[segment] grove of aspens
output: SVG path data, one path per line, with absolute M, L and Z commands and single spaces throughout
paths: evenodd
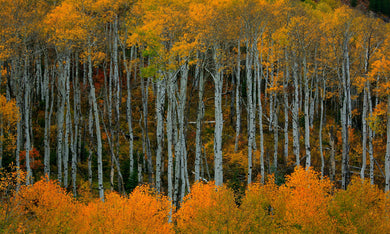
M 390 233 L 390 17 L 390 1 L 329 0 L 14 0 L 0 0 L 0 233 Z

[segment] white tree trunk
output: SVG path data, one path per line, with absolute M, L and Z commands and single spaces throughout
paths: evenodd
M 168 189 L 168 196 L 172 201 L 173 199 L 173 151 L 172 153 L 173 141 L 172 137 L 173 132 L 172 119 L 174 101 L 173 98 L 173 92 L 172 88 L 173 84 L 173 79 L 174 77 L 169 76 L 167 82 L 168 104 L 167 118 L 166 125 L 167 138 L 168 158 Z
M 263 122 L 263 117 L 262 100 L 261 96 L 262 94 L 261 89 L 261 85 L 263 74 L 262 65 L 262 53 L 260 53 L 260 61 L 258 54 L 259 54 L 257 50 L 255 50 L 255 60 L 256 64 L 255 65 L 256 70 L 257 90 L 259 110 L 258 114 L 259 116 L 259 125 L 260 145 L 260 165 L 261 183 L 265 183 L 265 173 L 264 154 L 264 143 Z
M 387 193 L 390 189 L 390 95 L 388 95 L 387 100 L 388 101 L 387 106 L 387 135 L 386 148 L 385 165 L 385 190 Z
M 97 142 L 97 149 L 98 171 L 98 182 L 99 196 L 102 201 L 104 201 L 104 194 L 103 179 L 103 175 L 102 154 L 102 142 L 101 135 L 100 122 L 98 109 L 95 91 L 95 89 L 92 77 L 92 68 L 91 51 L 89 47 L 88 63 L 89 67 L 88 77 L 90 88 L 90 93 L 91 97 L 94 116 L 95 121 L 95 125 Z
M 214 142 L 214 167 L 215 173 L 214 177 L 216 186 L 221 186 L 223 183 L 223 173 L 222 150 L 222 137 L 223 125 L 222 102 L 222 95 L 223 79 L 222 66 L 220 62 L 220 59 L 218 46 L 216 46 L 213 51 L 213 54 L 215 66 L 215 71 L 213 76 L 215 87 L 214 99 L 215 109 L 215 119 Z
M 80 142 L 79 135 L 79 124 L 80 118 L 79 116 L 81 111 L 80 108 L 81 108 L 80 91 L 78 67 L 79 62 L 78 59 L 79 56 L 77 52 L 75 55 L 75 63 L 73 84 L 74 96 L 74 107 L 73 111 L 74 121 L 74 132 L 71 136 L 71 140 L 72 162 L 72 166 L 71 170 L 72 176 L 72 180 L 73 194 L 75 198 L 77 195 L 77 187 L 76 183 L 77 177 L 77 168 L 78 154 L 79 156 L 78 149 L 78 142 Z
M 365 86 L 364 88 L 363 102 L 362 117 L 362 139 L 362 165 L 360 175 L 360 176 L 363 181 L 365 178 L 365 173 L 367 162 L 367 120 L 366 122 L 368 105 L 367 100 L 367 91 Z
M 374 165 L 375 167 L 374 157 L 373 140 L 375 132 L 374 131 L 370 126 L 368 129 L 368 139 L 369 149 L 368 149 L 370 161 L 370 183 L 373 184 L 374 184 Z M 373 114 L 372 100 L 371 98 L 370 85 L 371 84 L 367 83 L 367 99 L 369 110 L 369 115 L 372 116 Z
M 43 86 L 44 86 L 43 90 L 45 97 L 45 119 L 44 140 L 44 171 L 45 177 L 46 175 L 49 180 L 50 176 L 50 134 L 51 118 L 53 110 L 54 99 L 53 90 L 53 84 L 51 88 L 51 90 L 49 87 L 49 68 L 47 55 L 45 55 L 45 59 L 44 60 L 45 66 Z M 51 96 L 50 94 L 50 90 L 52 94 Z
M 27 55 L 25 59 L 23 79 L 24 83 L 24 108 L 25 140 L 25 158 L 27 174 L 26 175 L 26 184 L 28 185 L 32 183 L 32 171 L 30 165 L 30 152 L 31 148 L 30 137 L 30 95 L 31 90 L 28 72 L 29 60 Z
M 252 167 L 253 157 L 252 159 L 253 152 L 253 148 L 255 133 L 255 112 L 253 98 L 253 71 L 252 67 L 253 63 L 253 53 L 254 53 L 249 41 L 246 41 L 246 75 L 247 97 L 247 101 L 248 119 L 249 117 L 248 126 L 248 170 L 247 179 L 248 184 L 251 184 L 252 174 Z
M 151 78 L 147 78 L 146 85 L 143 77 L 141 77 L 141 82 L 142 98 L 143 118 L 143 126 L 144 132 L 143 137 L 144 145 L 144 149 L 146 156 L 147 162 L 148 182 L 153 185 L 153 168 L 151 151 L 150 146 L 150 141 L 148 133 L 148 95 L 149 91 L 148 91 L 150 79 Z
M 310 169 L 311 163 L 311 157 L 310 138 L 310 124 L 309 107 L 311 96 L 310 98 L 309 83 L 307 73 L 307 69 L 306 58 L 305 56 L 303 60 L 304 74 L 304 86 L 305 91 L 304 108 L 305 128 L 305 142 L 306 162 L 306 170 Z
M 131 88 L 131 72 L 132 70 L 131 61 L 135 58 L 136 48 L 135 46 L 132 46 L 131 50 L 131 54 L 130 61 L 127 61 L 126 56 L 125 46 L 124 45 L 122 50 L 123 58 L 123 59 L 126 71 L 127 94 L 126 107 L 126 117 L 128 125 L 129 137 L 129 169 L 129 174 L 130 178 L 133 175 L 134 171 L 134 158 L 133 154 L 134 150 L 134 140 L 132 124 L 132 119 Z M 136 72 L 133 73 L 136 74 Z
M 70 133 L 72 126 L 70 116 L 71 116 L 70 111 L 71 113 L 70 106 L 70 80 L 70 57 L 68 54 L 66 58 L 65 71 L 65 90 L 66 94 L 65 97 L 66 108 L 65 119 L 65 139 L 64 144 L 63 163 L 63 168 L 64 176 L 63 183 L 65 188 L 69 187 L 68 186 L 68 175 L 69 169 L 68 171 L 69 159 L 69 137 L 71 133 Z
M 275 107 L 277 108 L 274 108 L 274 114 L 273 112 L 274 117 L 273 120 L 273 124 L 274 142 L 274 168 L 275 172 L 277 171 L 278 167 L 278 121 L 279 107 Z
M 63 153 L 64 126 L 64 122 L 65 102 L 66 93 L 65 88 L 65 80 L 66 78 L 64 69 L 63 64 L 63 59 L 60 59 L 58 63 L 59 69 L 59 75 L 57 83 L 58 96 L 57 103 L 57 160 L 58 176 L 58 180 L 61 185 L 63 181 L 62 173 Z
M 90 187 L 92 188 L 92 180 L 93 176 L 92 167 L 92 158 L 94 145 L 93 141 L 94 137 L 93 126 L 93 110 L 91 96 L 89 102 L 90 102 L 89 113 L 88 123 L 89 139 L 89 145 L 88 164 L 88 179 Z
M 289 111 L 288 96 L 287 89 L 289 78 L 289 74 L 288 57 L 287 48 L 285 51 L 285 74 L 283 84 L 283 89 L 284 109 L 284 162 L 287 167 L 288 163 L 288 154 L 289 140 L 288 136 L 289 118 Z
M 200 178 L 200 171 L 202 152 L 201 134 L 201 130 L 204 113 L 203 92 L 204 94 L 204 73 L 202 69 L 201 71 L 201 67 L 200 62 L 197 63 L 196 72 L 196 76 L 198 79 L 199 94 L 198 99 L 197 117 L 196 126 L 196 146 L 195 167 L 195 181 L 198 181 Z M 198 55 L 198 60 L 200 59 Z
M 323 84 L 322 91 L 320 95 L 320 116 L 319 135 L 319 148 L 321 160 L 321 179 L 322 179 L 324 175 L 325 161 L 323 152 L 322 135 L 323 125 L 324 107 L 324 100 L 326 92 L 325 89 L 325 81 L 324 79 Z
M 180 92 L 179 97 L 178 113 L 179 135 L 179 144 L 180 154 L 178 155 L 181 159 L 180 166 L 181 166 L 181 170 L 180 170 L 182 186 L 181 189 L 181 201 L 185 194 L 186 181 L 185 177 L 187 172 L 186 161 L 187 154 L 186 153 L 185 128 L 184 130 L 185 120 L 185 108 L 187 92 L 188 70 L 188 66 L 187 61 L 181 68 Z
M 343 92 L 341 114 L 342 136 L 342 188 L 345 189 L 347 188 L 349 181 L 349 136 L 348 129 L 350 125 L 351 96 L 350 93 L 350 83 L 349 52 L 348 43 L 349 39 L 347 36 L 344 41 L 343 50 L 342 77 L 342 82 Z
M 157 91 L 156 103 L 157 126 L 156 132 L 157 134 L 157 142 L 156 163 L 156 189 L 159 193 L 161 190 L 161 173 L 163 142 L 163 138 L 164 130 L 163 132 L 164 125 L 163 121 L 165 98 L 165 82 L 166 81 L 161 78 L 159 78 L 156 82 L 156 93 Z
M 294 61 L 293 69 L 294 89 L 294 98 L 292 116 L 293 137 L 293 150 L 296 157 L 296 165 L 299 169 L 300 165 L 300 155 L 299 134 L 299 91 L 298 70 L 298 65 L 296 61 Z
M 241 42 L 242 41 L 238 40 L 237 51 L 236 78 L 236 93 L 235 91 L 236 98 L 235 96 L 236 104 L 236 124 L 235 128 L 236 132 L 235 141 L 235 152 L 237 152 L 238 148 L 238 143 L 240 134 L 241 122 L 241 117 L 240 98 L 240 81 L 241 53 Z

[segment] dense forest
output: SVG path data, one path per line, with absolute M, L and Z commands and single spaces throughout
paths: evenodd
M 390 26 L 372 12 L 356 10 L 336 0 L 304 1 L 284 0 L 76 0 L 1 0 L 0 19 L 0 160 L 1 178 L 18 192 L 23 184 L 43 186 L 60 186 L 77 198 L 88 187 L 92 196 L 105 200 L 105 191 L 115 191 L 123 195 L 132 191 L 139 185 L 152 186 L 156 196 L 162 196 L 177 207 L 191 194 L 195 181 L 212 182 L 217 186 L 225 185 L 239 197 L 243 197 L 248 186 L 259 183 L 260 189 L 271 177 L 278 186 L 290 182 L 294 168 L 318 171 L 319 183 L 326 181 L 345 191 L 355 175 L 387 192 L 390 186 Z M 61 194 L 66 192 L 56 187 Z M 146 188 L 141 186 L 135 192 Z

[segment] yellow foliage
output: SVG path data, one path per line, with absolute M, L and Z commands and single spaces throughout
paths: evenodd
M 1 95 L 0 96 L 0 129 L 2 129 L 0 136 L 0 144 L 4 144 L 2 143 L 6 140 L 8 140 L 8 144 L 5 145 L 5 150 L 6 150 L 10 151 L 15 149 L 16 145 L 16 133 L 15 131 L 17 122 L 20 120 L 20 115 L 19 108 L 16 104 L 16 101 L 14 100 L 7 101 L 5 96 Z
M 329 212 L 337 223 L 337 233 L 390 233 L 390 209 L 389 211 L 390 200 L 388 196 L 376 186 L 370 184 L 369 180 L 361 181 L 360 178 L 354 177 L 351 183 L 346 190 L 338 190 L 334 196 L 334 198 L 330 204 Z
M 238 210 L 234 200 L 234 195 L 232 191 L 224 186 L 216 187 L 214 183 L 212 182 L 205 184 L 198 182 L 192 186 L 191 192 L 185 197 L 181 207 L 174 217 L 176 224 L 177 231 L 183 233 L 204 233 L 208 232 L 219 233 L 231 233 L 237 230 L 239 224 L 236 217 Z
M 76 225 L 78 228 L 74 230 L 83 233 L 173 233 L 172 223 L 168 223 L 169 215 L 173 208 L 168 198 L 164 196 L 159 195 L 147 186 L 138 187 L 127 197 L 122 196 L 117 193 L 113 192 L 106 194 L 104 203 L 99 198 L 91 202 L 82 209 L 78 217 Z
M 240 223 L 240 229 L 239 229 L 241 233 L 268 233 L 273 232 L 277 230 L 276 222 L 272 215 L 272 206 L 278 194 L 278 188 L 274 182 L 275 179 L 274 176 L 270 176 L 266 184 L 264 185 L 260 183 L 254 183 L 249 186 L 243 199 L 242 203 L 240 207 L 240 215 L 239 219 Z
M 278 196 L 273 205 L 275 218 L 278 222 L 278 225 L 282 230 L 292 232 L 302 232 L 327 233 L 332 231 L 332 224 L 331 219 L 327 212 L 327 207 L 331 197 L 330 195 L 332 187 L 330 180 L 326 178 L 322 180 L 319 179 L 320 174 L 311 169 L 306 170 L 302 167 L 299 169 L 295 169 L 294 173 L 286 177 L 286 183 L 279 188 Z
M 50 233 L 62 233 L 71 231 L 73 221 L 78 211 L 78 205 L 57 182 L 52 180 L 43 179 L 30 186 L 25 186 L 20 189 L 12 203 L 16 210 L 13 217 L 16 222 L 12 222 L 9 227 L 10 231 L 23 227 L 24 231 L 31 233 L 35 232 Z

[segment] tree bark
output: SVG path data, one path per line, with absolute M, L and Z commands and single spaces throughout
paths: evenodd
M 296 165 L 299 169 L 300 165 L 300 155 L 299 134 L 299 92 L 298 71 L 298 65 L 296 61 L 294 61 L 293 68 L 294 89 L 294 97 L 293 108 L 292 117 L 293 137 L 293 150 L 296 157 Z
M 255 113 L 253 99 L 253 71 L 252 67 L 253 63 L 253 44 L 252 46 L 248 40 L 246 42 L 246 75 L 247 97 L 247 101 L 248 119 L 249 117 L 248 126 L 248 169 L 247 180 L 248 184 L 251 184 L 252 180 L 252 167 L 253 157 L 252 159 L 253 152 L 253 148 L 255 133 Z M 252 42 L 255 43 L 257 42 Z
M 390 95 L 388 95 L 387 98 L 387 136 L 386 147 L 385 166 L 385 190 L 387 193 L 390 189 Z
M 92 77 L 92 66 L 91 53 L 91 49 L 89 48 L 88 60 L 88 64 L 89 68 L 88 77 L 90 88 L 90 92 L 95 122 L 96 135 L 97 141 L 97 147 L 98 179 L 98 184 L 99 196 L 102 201 L 104 201 L 104 192 L 103 181 L 102 148 L 102 142 L 101 135 L 100 122 L 98 109 L 96 96 L 95 92 L 95 88 Z
M 164 124 L 163 124 L 165 97 L 165 80 L 162 79 L 164 78 L 159 78 L 156 82 L 156 89 L 157 95 L 156 100 L 156 104 L 157 126 L 156 132 L 157 136 L 157 142 L 156 163 L 156 190 L 161 193 L 161 172 L 163 144 L 163 134 L 164 134 L 163 130 Z
M 304 106 L 305 126 L 305 141 L 306 161 L 306 170 L 310 169 L 311 163 L 311 158 L 310 137 L 310 126 L 309 105 L 311 97 L 310 96 L 309 86 L 309 82 L 307 74 L 307 70 L 306 57 L 304 57 L 303 60 L 303 64 L 304 72 L 303 70 L 304 76 L 304 86 L 305 92 Z
M 204 104 L 203 100 L 204 88 L 204 73 L 202 68 L 201 67 L 201 62 L 198 61 L 196 69 L 196 75 L 195 75 L 198 80 L 199 93 L 198 96 L 197 120 L 196 125 L 196 146 L 195 167 L 195 181 L 198 181 L 200 178 L 200 170 L 202 153 L 201 136 L 201 131 L 202 123 L 204 115 Z M 198 56 L 198 60 L 200 60 L 199 55 Z M 236 138 L 237 140 L 237 136 L 236 134 Z
M 215 86 L 214 98 L 215 112 L 215 119 L 214 142 L 214 167 L 215 173 L 214 177 L 216 186 L 221 186 L 223 183 L 223 173 L 222 150 L 222 134 L 223 128 L 222 101 L 222 96 L 223 78 L 222 65 L 220 62 L 219 47 L 215 46 L 213 50 L 213 57 L 215 65 L 215 69 L 213 77 Z
M 242 41 L 238 40 L 237 51 L 236 80 L 236 93 L 235 91 L 236 98 L 235 96 L 236 104 L 236 124 L 235 128 L 236 132 L 235 141 L 235 152 L 237 152 L 238 148 L 238 143 L 240 134 L 241 122 L 241 117 L 240 98 L 240 89 L 241 85 L 240 81 L 241 53 L 241 42 Z

